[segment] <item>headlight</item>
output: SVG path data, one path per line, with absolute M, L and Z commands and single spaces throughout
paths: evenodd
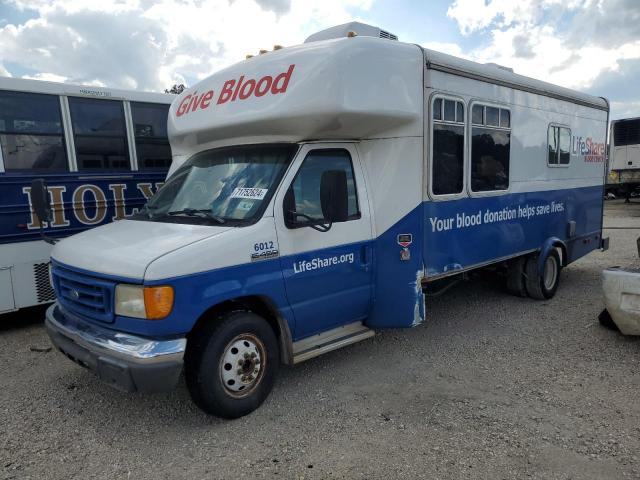
M 173 306 L 174 294 L 173 288 L 169 286 L 145 287 L 133 285 L 119 284 L 115 290 L 115 311 L 116 315 L 153 320 L 165 318 L 171 311 Z

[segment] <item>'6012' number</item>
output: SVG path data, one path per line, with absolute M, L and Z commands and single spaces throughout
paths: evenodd
M 259 252 L 267 250 L 272 250 L 276 247 L 274 247 L 274 242 L 272 241 L 267 241 L 263 242 L 259 242 L 254 244 L 254 250 L 255 252 Z

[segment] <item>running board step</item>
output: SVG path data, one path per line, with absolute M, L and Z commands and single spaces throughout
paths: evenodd
M 366 339 L 375 335 L 375 331 L 370 329 L 359 322 L 354 323 L 342 326 L 298 341 L 293 343 L 293 363 L 296 364 L 323 354 Z

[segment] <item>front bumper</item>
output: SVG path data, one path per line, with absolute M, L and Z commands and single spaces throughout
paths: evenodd
M 126 391 L 156 392 L 168 390 L 174 387 L 178 381 L 183 365 L 183 359 L 186 346 L 186 338 L 160 340 L 145 338 L 104 328 L 84 321 L 63 310 L 56 302 L 47 309 L 45 325 L 52 342 L 61 352 L 76 363 L 92 371 L 102 380 L 113 387 Z

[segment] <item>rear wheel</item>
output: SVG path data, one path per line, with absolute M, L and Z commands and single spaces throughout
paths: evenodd
M 555 294 L 559 284 L 561 267 L 560 256 L 555 248 L 549 251 L 549 252 L 544 260 L 543 269 L 541 273 L 538 267 L 539 255 L 532 255 L 527 259 L 525 267 L 526 279 L 526 291 L 531 298 L 543 300 L 552 298 Z
M 258 315 L 248 312 L 233 312 L 222 317 L 219 321 L 208 324 L 193 334 L 185 360 L 185 375 L 188 388 L 195 403 L 207 413 L 226 418 L 235 418 L 243 416 L 258 408 L 270 393 L 275 379 L 279 363 L 279 355 L 277 339 L 270 325 Z

